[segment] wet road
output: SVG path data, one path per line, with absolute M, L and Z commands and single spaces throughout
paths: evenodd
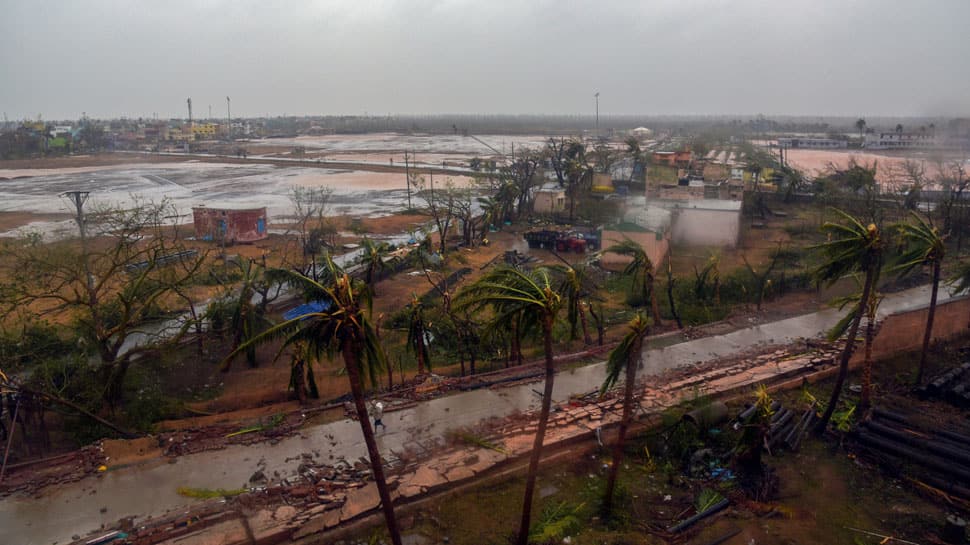
M 82 534 L 130 515 L 160 514 L 189 504 L 193 501 L 176 494 L 177 487 L 236 488 L 245 486 L 260 460 L 265 460 L 268 474 L 278 471 L 282 476 L 295 473 L 301 453 L 310 453 L 322 461 L 344 457 L 352 460 L 367 455 L 358 424 L 350 419 L 304 429 L 300 435 L 285 439 L 274 445 L 265 443 L 185 456 L 171 461 L 165 460 L 112 470 L 98 476 L 50 490 L 37 497 L 8 497 L 0 502 L 0 544 L 38 545 L 69 541 L 72 534 Z M 449 429 L 471 426 L 491 417 L 500 417 L 537 407 L 539 402 L 532 383 L 498 390 L 482 389 L 423 402 L 414 407 L 386 415 L 387 430 L 377 433 L 381 451 L 399 450 L 418 441 L 439 438 Z M 734 356 L 760 344 L 781 344 L 820 334 L 837 322 L 839 314 L 835 309 L 826 310 L 738 330 L 728 334 L 662 346 L 649 346 L 644 353 L 645 374 L 655 373 L 672 368 L 699 364 L 716 358 Z M 554 399 L 561 402 L 574 393 L 585 393 L 599 387 L 604 375 L 604 364 L 600 363 L 557 374 Z M 881 315 L 923 306 L 929 302 L 929 288 L 921 287 L 886 296 L 880 308 Z M 946 300 L 948 295 L 941 292 L 940 301 Z M 677 342 L 675 337 L 664 342 Z

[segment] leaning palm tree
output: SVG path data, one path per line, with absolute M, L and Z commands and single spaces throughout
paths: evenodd
M 519 331 L 520 335 L 538 328 L 541 332 L 544 345 L 545 365 L 545 381 L 538 424 L 529 463 L 521 520 L 517 540 L 517 545 L 527 545 L 531 520 L 531 514 L 536 478 L 551 405 L 555 372 L 553 354 L 553 325 L 561 306 L 561 296 L 554 288 L 549 269 L 541 267 L 529 272 L 503 266 L 494 269 L 472 284 L 462 289 L 457 295 L 453 306 L 457 310 L 479 310 L 490 306 L 494 314 L 489 328 L 501 328 L 511 320 L 518 320 L 522 327 Z
M 616 384 L 621 372 L 625 372 L 625 384 L 622 416 L 614 449 L 603 502 L 603 511 L 606 516 L 610 516 L 616 482 L 623 453 L 625 437 L 632 419 L 637 368 L 641 361 L 643 340 L 649 334 L 649 319 L 640 312 L 628 324 L 629 330 L 620 343 L 610 354 L 607 364 L 607 375 L 600 390 L 601 396 Z
M 854 217 L 836 208 L 835 213 L 841 216 L 845 224 L 826 222 L 821 229 L 828 235 L 828 241 L 813 247 L 823 257 L 823 263 L 813 272 L 817 282 L 830 286 L 845 276 L 855 273 L 864 274 L 864 282 L 859 301 L 868 302 L 874 289 L 878 271 L 880 267 L 883 245 L 881 234 L 875 223 L 865 226 Z M 836 408 L 848 370 L 848 364 L 854 349 L 859 327 L 863 312 L 856 312 L 848 328 L 848 337 L 840 358 L 840 367 L 830 400 L 823 415 L 816 428 L 817 433 L 824 432 Z
M 915 381 L 917 385 L 921 384 L 924 376 L 927 354 L 931 338 L 937 303 L 937 298 L 941 272 L 941 265 L 946 253 L 946 249 L 944 241 L 945 236 L 940 234 L 937 229 L 915 212 L 911 212 L 914 223 L 902 223 L 897 225 L 904 248 L 899 264 L 895 268 L 899 270 L 901 275 L 908 274 L 917 268 L 927 265 L 932 266 L 932 280 L 931 297 L 924 334 L 919 365 Z
M 659 326 L 661 322 L 658 304 L 654 289 L 655 281 L 655 273 L 653 264 L 643 247 L 638 243 L 630 239 L 626 239 L 609 247 L 604 251 L 630 257 L 632 261 L 624 269 L 623 274 L 631 276 L 633 280 L 632 290 L 638 290 L 645 304 L 650 304 L 654 324 Z
M 866 329 L 864 337 L 864 355 L 861 382 L 861 390 L 859 406 L 861 414 L 870 408 L 872 403 L 872 370 L 873 366 L 872 351 L 878 307 L 882 300 L 882 295 L 877 292 L 880 267 L 877 267 L 876 277 L 873 284 L 872 292 L 866 305 L 861 305 L 863 283 L 857 275 L 853 277 L 858 285 L 859 291 L 849 295 L 835 299 L 831 304 L 841 310 L 850 305 L 850 310 L 828 333 L 828 340 L 834 341 L 842 337 L 860 312 L 866 319 Z
M 371 463 L 373 476 L 377 487 L 389 534 L 394 545 L 402 544 L 378 448 L 365 404 L 364 379 L 377 384 L 380 370 L 386 365 L 385 354 L 368 316 L 370 309 L 370 293 L 367 286 L 353 279 L 343 271 L 327 256 L 324 261 L 326 283 L 321 283 L 291 270 L 275 270 L 272 274 L 300 292 L 307 301 L 329 301 L 329 306 L 324 310 L 307 313 L 279 324 L 261 333 L 236 349 L 227 358 L 252 346 L 275 339 L 284 338 L 281 350 L 302 344 L 313 357 L 341 354 L 350 384 L 352 397 Z

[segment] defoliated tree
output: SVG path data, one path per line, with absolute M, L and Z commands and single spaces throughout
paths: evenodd
M 102 378 L 104 406 L 113 408 L 122 401 L 123 388 L 129 367 L 140 357 L 177 343 L 192 326 L 192 319 L 179 319 L 157 334 L 146 334 L 143 325 L 161 319 L 169 308 L 169 296 L 191 283 L 202 268 L 205 256 L 189 250 L 179 240 L 166 240 L 167 235 L 157 235 L 152 228 L 163 204 L 139 204 L 131 209 L 101 208 L 83 218 L 87 238 L 80 244 L 69 242 L 42 243 L 38 238 L 31 237 L 6 243 L 0 249 L 0 268 L 4 269 L 8 284 L 3 291 L 3 302 L 7 310 L 14 308 L 29 309 L 40 318 L 57 315 L 72 318 L 80 334 L 95 350 L 100 360 L 98 371 Z

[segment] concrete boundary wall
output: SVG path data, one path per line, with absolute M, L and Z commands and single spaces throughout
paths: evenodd
M 872 355 L 874 362 L 897 354 L 921 349 L 929 306 L 927 305 L 916 309 L 892 314 L 884 318 L 879 325 L 879 329 L 873 342 Z M 970 333 L 970 296 L 963 296 L 938 303 L 933 328 L 932 342 L 942 341 Z M 857 346 L 852 359 L 853 363 L 861 362 L 864 356 L 862 346 Z M 860 329 L 860 336 L 864 334 L 864 324 Z

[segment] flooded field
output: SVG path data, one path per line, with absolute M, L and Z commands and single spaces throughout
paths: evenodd
M 402 209 L 408 202 L 405 175 L 401 173 L 302 167 L 283 167 L 261 164 L 231 164 L 188 161 L 168 164 L 137 164 L 57 169 L 0 169 L 0 211 L 39 214 L 64 214 L 72 212 L 69 202 L 58 196 L 67 191 L 78 190 L 91 192 L 89 206 L 106 205 L 130 205 L 137 200 L 152 201 L 170 200 L 183 218 L 190 215 L 192 206 L 240 208 L 267 206 L 270 218 L 286 216 L 293 207 L 288 197 L 293 186 L 329 187 L 334 190 L 331 213 L 373 217 L 387 215 Z M 55 237 L 60 233 L 72 233 L 76 228 L 72 222 L 38 218 L 17 229 L 6 230 L 0 234 L 12 237 L 23 229 L 34 230 Z M 440 177 L 442 183 L 450 179 L 457 185 L 467 185 L 472 181 L 468 176 Z
M 831 171 L 833 167 L 839 169 L 846 169 L 852 160 L 863 166 L 876 166 L 876 178 L 879 183 L 889 185 L 903 184 L 909 182 L 905 167 L 908 160 L 921 166 L 926 176 L 931 179 L 939 175 L 939 165 L 941 160 L 946 164 L 965 159 L 951 154 L 942 155 L 938 152 L 911 150 L 891 154 L 861 151 L 798 149 L 786 150 L 786 157 L 791 165 L 813 178 Z
M 285 146 L 301 146 L 311 150 L 318 150 L 333 154 L 375 154 L 383 160 L 388 160 L 391 156 L 403 158 L 404 149 L 417 154 L 421 160 L 428 160 L 427 155 L 444 155 L 450 158 L 463 157 L 490 156 L 495 155 L 494 149 L 504 154 L 510 154 L 513 148 L 539 148 L 545 144 L 547 137 L 534 135 L 522 136 L 500 135 L 477 135 L 473 136 L 451 135 L 405 135 L 393 133 L 378 133 L 358 135 L 305 136 L 290 138 L 277 138 L 251 141 L 252 145 Z

